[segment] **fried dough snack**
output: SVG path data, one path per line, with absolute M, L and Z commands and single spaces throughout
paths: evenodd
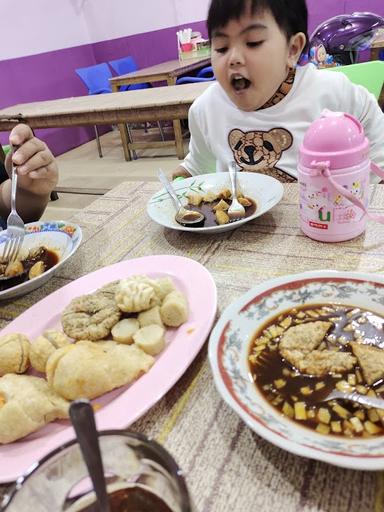
M 65 309 L 61 318 L 63 330 L 68 336 L 77 340 L 99 340 L 110 334 L 112 327 L 120 320 L 121 312 L 113 299 L 100 293 L 86 295 L 75 298 Z
M 287 329 L 282 336 L 280 341 L 279 348 L 281 355 L 291 364 L 302 372 L 311 375 L 322 376 L 328 373 L 339 373 L 352 369 L 357 359 L 351 354 L 347 352 L 337 351 L 320 348 L 320 344 L 324 339 L 329 329 L 332 325 L 332 322 L 322 321 L 314 321 L 293 326 Z
M 27 369 L 29 365 L 29 359 L 30 343 L 28 339 L 24 334 L 14 333 L 0 337 L 0 377 L 8 373 L 24 373 Z
M 60 331 L 54 330 L 46 330 L 41 336 L 37 337 L 35 341 L 31 344 L 29 356 L 32 367 L 39 372 L 45 372 L 46 364 L 49 357 L 54 351 L 70 343 L 70 341 L 65 334 Z
M 52 389 L 61 396 L 69 400 L 80 398 L 95 398 L 115 388 L 129 383 L 150 369 L 154 362 L 154 358 L 143 351 L 137 346 L 117 343 L 113 341 L 103 341 L 95 343 L 87 340 L 83 340 L 57 350 L 49 358 L 46 366 L 47 380 Z
M 26 375 L 8 374 L 0 378 L 0 443 L 9 443 L 21 438 L 37 430 L 46 424 L 56 419 L 68 418 L 68 413 L 69 403 L 59 396 L 49 388 L 48 383 L 42 378 Z

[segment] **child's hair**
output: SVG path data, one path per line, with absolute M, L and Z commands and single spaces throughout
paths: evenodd
M 308 37 L 307 33 L 308 27 L 308 16 L 306 0 L 211 0 L 207 21 L 208 34 L 210 40 L 215 29 L 224 27 L 229 21 L 234 19 L 239 20 L 249 6 L 251 10 L 252 15 L 265 9 L 271 12 L 277 24 L 286 35 L 287 39 L 299 32 L 304 32 L 308 43 Z

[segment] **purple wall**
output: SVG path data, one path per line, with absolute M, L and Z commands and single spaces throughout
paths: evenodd
M 93 64 L 132 55 L 140 68 L 150 66 L 166 60 L 177 59 L 176 33 L 181 27 L 177 26 L 165 29 L 88 45 L 74 47 L 21 58 L 0 61 L 0 76 L 8 78 L 0 80 L 0 108 L 4 108 L 15 104 L 83 95 L 87 94 L 87 90 L 75 73 L 76 68 L 89 66 Z M 45 140 L 54 153 L 58 155 L 89 140 L 94 137 L 93 127 L 72 127 L 74 128 L 36 130 L 36 134 Z M 206 38 L 205 21 L 189 24 L 195 30 L 200 30 Z M 0 133 L 0 142 L 6 144 L 8 140 L 8 134 Z M 111 127 L 106 127 L 103 131 L 108 131 Z
M 0 61 L 0 108 L 20 103 L 83 95 L 88 92 L 74 71 L 76 67 L 83 67 L 130 55 L 135 58 L 140 68 L 177 58 L 176 32 L 180 27 L 176 26 L 170 28 L 107 41 L 20 58 Z M 360 11 L 372 11 L 384 17 L 384 0 L 323 0 L 307 0 L 309 15 L 309 35 L 323 21 L 338 14 Z M 94 134 L 92 127 L 73 127 L 75 128 L 37 130 L 36 133 L 46 141 L 56 155 L 60 154 L 93 138 Z M 207 38 L 205 21 L 190 24 L 194 30 L 200 30 Z M 0 133 L 0 142 L 7 143 L 8 134 Z M 104 131 L 108 131 L 111 127 L 105 127 Z

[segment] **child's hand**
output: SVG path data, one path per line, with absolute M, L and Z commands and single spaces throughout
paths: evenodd
M 45 196 L 51 192 L 57 184 L 58 180 L 58 167 L 54 157 L 49 149 L 44 142 L 34 136 L 31 129 L 26 124 L 18 124 L 12 131 L 9 138 L 10 145 L 19 146 L 17 150 L 12 154 L 7 154 L 6 167 L 9 174 L 12 164 L 11 159 L 17 167 L 18 179 L 18 187 L 38 196 Z
M 176 170 L 172 173 L 171 179 L 173 180 L 179 177 L 188 178 L 192 176 L 183 166 L 178 166 Z

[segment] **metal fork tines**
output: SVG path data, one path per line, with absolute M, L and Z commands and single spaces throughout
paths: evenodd
M 17 257 L 23 242 L 25 234 L 25 227 L 23 221 L 16 210 L 17 175 L 15 167 L 12 163 L 11 202 L 11 211 L 7 219 L 7 230 L 6 232 L 7 240 L 4 247 L 3 256 L 3 260 L 6 262 L 14 261 Z

